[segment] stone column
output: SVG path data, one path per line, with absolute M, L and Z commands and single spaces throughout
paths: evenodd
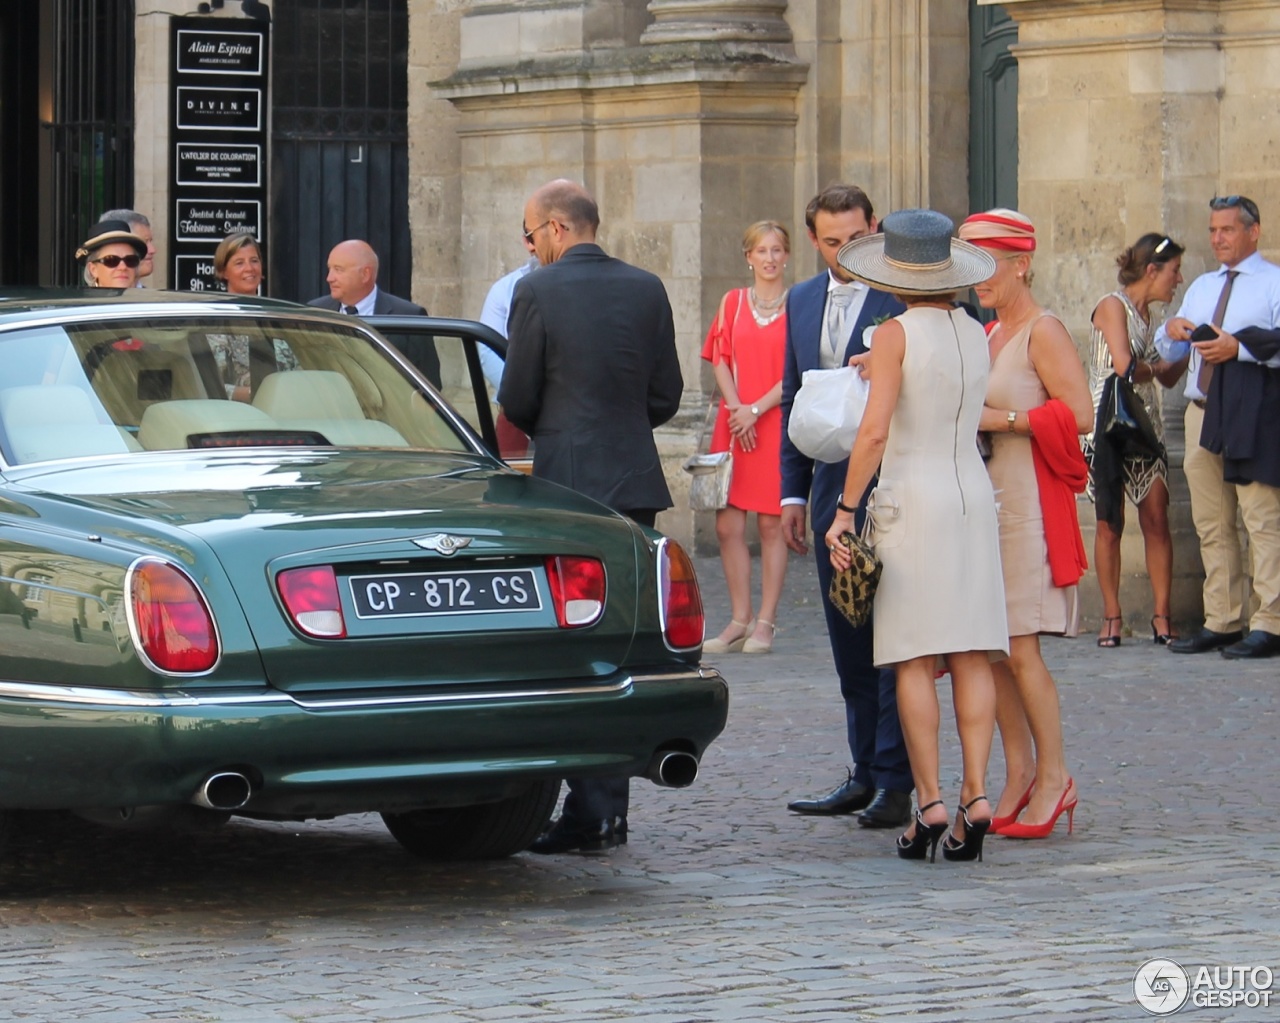
M 644 43 L 718 42 L 722 43 L 745 42 L 791 44 L 791 31 L 784 17 L 788 4 L 787 0 L 649 0 L 648 9 L 654 19 L 641 36 Z
M 1188 248 L 1182 267 L 1187 281 L 1217 265 L 1207 245 L 1208 198 L 1216 193 L 1248 193 L 1264 206 L 1280 214 L 1280 175 L 1273 158 L 1279 118 L 1268 70 L 1280 57 L 1277 15 L 1245 0 L 1193 3 L 1178 0 L 999 0 L 1019 24 L 1019 44 L 1012 50 L 1019 63 L 1020 205 L 1038 226 L 1037 293 L 1041 301 L 1063 315 L 1083 352 L 1088 341 L 1090 312 L 1099 298 L 1116 287 L 1114 257 L 1146 231 L 1165 231 Z M 1173 616 L 1183 629 L 1200 623 L 1202 571 L 1181 463 L 1184 446 L 1196 440 L 1183 437 L 1181 384 L 1165 394 L 1164 420 L 1170 458 L 1171 520 L 1174 548 Z M 1121 606 L 1135 635 L 1148 634 L 1151 600 L 1136 512 L 1130 507 L 1122 550 Z M 1081 581 L 1085 614 L 1096 622 L 1101 606 L 1093 574 Z M 1080 503 L 1087 544 L 1092 542 L 1093 508 Z M 1180 293 L 1171 309 L 1152 310 L 1161 320 L 1175 312 Z
M 556 176 L 581 180 L 601 204 L 600 242 L 608 252 L 661 276 L 671 297 L 686 388 L 684 410 L 658 437 L 677 507 L 660 518 L 661 529 L 688 541 L 694 534 L 679 464 L 696 448 L 712 385 L 699 356 L 707 326 L 725 289 L 747 283 L 739 242 L 746 224 L 765 217 L 789 221 L 794 205 L 795 99 L 808 71 L 786 43 L 785 4 L 777 0 L 692 2 L 621 0 L 606 4 L 564 1 L 521 5 L 476 2 L 462 18 L 460 59 L 453 74 L 435 84 L 435 94 L 455 105 L 461 142 L 462 288 L 465 309 L 477 309 L 493 280 L 526 258 L 517 233 L 524 202 L 533 189 Z M 604 8 L 613 18 L 592 21 Z

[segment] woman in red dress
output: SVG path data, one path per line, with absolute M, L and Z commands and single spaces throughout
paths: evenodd
M 764 220 L 751 225 L 744 234 L 743 251 L 754 279 L 751 287 L 731 290 L 723 298 L 704 345 L 702 357 L 712 364 L 721 399 L 709 450 L 716 452 L 732 449 L 734 462 L 727 507 L 717 512 L 717 536 L 732 609 L 731 622 L 720 635 L 704 642 L 704 652 L 712 654 L 729 652 L 764 653 L 771 651 L 788 556 L 780 526 L 781 496 L 780 457 L 782 421 L 780 408 L 785 344 L 785 286 L 783 276 L 790 251 L 789 233 L 779 222 Z M 746 540 L 747 513 L 756 512 L 761 549 L 762 587 L 758 613 L 752 611 L 750 552 Z

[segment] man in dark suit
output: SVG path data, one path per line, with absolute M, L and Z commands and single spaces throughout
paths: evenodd
M 537 190 L 525 206 L 523 231 L 541 265 L 516 284 L 508 322 L 509 350 L 497 400 L 510 421 L 534 439 L 533 474 L 577 490 L 643 525 L 653 526 L 657 513 L 672 504 L 652 430 L 672 418 L 680 406 L 683 384 L 675 342 L 673 315 L 664 286 L 656 276 L 607 255 L 594 241 L 600 220 L 597 205 L 582 186 L 558 179 Z M 626 841 L 628 779 L 570 779 L 561 817 L 530 847 L 533 852 L 598 851 Z
M 843 244 L 877 231 L 877 222 L 865 191 L 855 186 L 829 185 L 806 208 L 806 223 L 811 241 L 828 267 L 815 277 L 794 286 L 788 295 L 785 360 L 781 407 L 783 411 L 782 468 L 782 530 L 789 548 L 807 555 L 806 506 L 814 536 L 820 588 L 834 660 L 845 705 L 848 741 L 855 765 L 845 781 L 823 797 L 790 801 L 789 810 L 810 814 L 846 814 L 858 812 L 860 825 L 877 828 L 899 827 L 909 820 L 913 783 L 898 715 L 894 672 L 873 667 L 872 625 L 854 629 L 830 602 L 828 592 L 833 571 L 823 539 L 832 522 L 846 477 L 847 459 L 836 463 L 814 463 L 791 444 L 785 427 L 805 370 L 844 366 L 852 356 L 866 352 L 864 330 L 905 309 L 894 297 L 852 281 L 835 259 Z M 865 494 L 856 509 L 859 527 L 865 512 Z
M 331 294 L 311 300 L 309 305 L 359 316 L 382 315 L 427 315 L 427 310 L 423 307 L 379 289 L 377 283 L 379 260 L 371 246 L 363 240 L 347 240 L 336 245 L 329 255 L 327 281 Z M 433 341 L 428 337 L 388 335 L 388 339 L 438 388 L 442 385 L 440 363 Z

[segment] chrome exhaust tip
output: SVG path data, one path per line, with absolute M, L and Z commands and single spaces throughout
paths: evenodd
M 692 785 L 699 773 L 699 761 L 693 754 L 676 750 L 659 750 L 650 762 L 646 775 L 654 783 L 664 787 L 683 788 Z
M 248 777 L 238 772 L 230 771 L 219 771 L 211 774 L 201 783 L 190 801 L 196 805 L 218 811 L 234 811 L 246 805 L 252 794 L 252 786 Z

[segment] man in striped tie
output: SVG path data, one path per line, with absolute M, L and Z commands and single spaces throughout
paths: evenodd
M 1221 266 L 1198 277 L 1188 288 L 1177 314 L 1161 327 L 1155 340 L 1163 358 L 1177 360 L 1191 354 L 1186 385 L 1184 466 L 1205 574 L 1203 629 L 1168 644 L 1171 653 L 1198 653 L 1219 648 L 1226 659 L 1269 657 L 1280 652 L 1280 451 L 1274 431 L 1280 356 L 1250 349 L 1249 328 L 1271 330 L 1280 326 L 1280 268 L 1259 255 L 1260 215 L 1257 205 L 1246 196 L 1231 195 L 1210 200 L 1210 245 Z M 1240 541 L 1236 527 L 1237 509 L 1243 520 L 1252 553 L 1253 589 L 1260 607 L 1248 617 Z

